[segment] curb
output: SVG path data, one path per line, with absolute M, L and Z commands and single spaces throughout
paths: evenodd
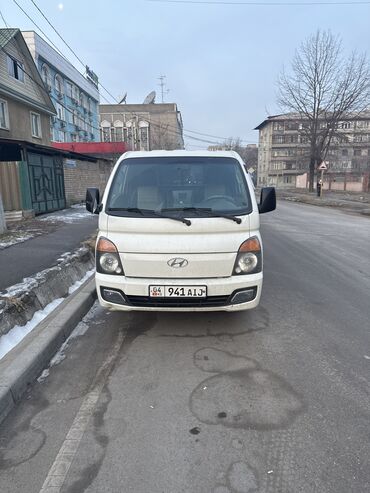
M 13 349 L 0 361 L 0 424 L 21 399 L 25 392 L 47 366 L 51 359 L 91 307 L 96 299 L 96 295 L 94 278 L 90 278 L 75 292 L 69 296 Z
M 17 284 L 10 287 L 0 293 L 0 336 L 4 335 L 8 332 L 16 325 L 23 326 L 32 318 L 35 312 L 46 307 L 54 299 L 67 297 L 68 293 L 69 287 L 84 276 L 86 272 L 94 267 L 94 254 L 88 247 L 80 247 L 75 251 L 61 257 L 56 265 L 43 270 Z

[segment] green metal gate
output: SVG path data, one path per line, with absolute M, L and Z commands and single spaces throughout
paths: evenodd
M 36 214 L 52 211 L 65 208 L 66 204 L 65 195 L 63 167 L 62 157 L 60 157 L 27 152 L 31 193 L 32 206 Z

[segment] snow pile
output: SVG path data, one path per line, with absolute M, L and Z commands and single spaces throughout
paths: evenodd
M 30 321 L 26 325 L 22 326 L 16 326 L 12 329 L 6 334 L 0 337 L 0 360 L 12 349 L 23 340 L 24 337 L 29 333 L 57 307 L 63 300 L 63 298 L 58 298 L 50 303 L 43 309 L 36 312 L 35 313 Z
M 0 237 L 0 250 L 11 246 L 16 244 L 25 242 L 26 241 L 42 234 L 42 230 L 28 230 L 25 232 L 10 232 L 6 233 L 3 237 Z
M 42 309 L 35 312 L 33 315 L 32 319 L 22 326 L 18 325 L 13 327 L 10 331 L 0 337 L 0 359 L 4 357 L 7 353 L 23 340 L 24 337 L 28 334 L 58 306 L 66 298 L 59 298 L 52 301 Z M 49 272 L 54 269 L 62 270 L 60 267 L 54 267 L 42 272 L 33 277 L 25 278 L 22 283 L 13 286 L 6 291 L 6 297 L 14 297 L 31 289 L 39 284 L 39 280 L 45 276 L 45 272 Z M 79 280 L 69 287 L 68 294 L 70 294 L 77 290 L 83 283 L 93 275 L 95 269 L 91 269 Z M 3 310 L 4 309 L 0 309 L 0 315 Z
M 66 209 L 62 211 L 50 214 L 44 217 L 40 218 L 40 221 L 46 221 L 54 223 L 57 222 L 63 222 L 69 224 L 92 217 L 91 213 L 86 210 L 84 206 L 80 205 L 73 206 L 69 209 Z
M 69 288 L 68 293 L 71 294 L 75 291 L 86 281 L 94 274 L 95 270 L 96 269 L 90 269 L 81 280 L 77 281 Z

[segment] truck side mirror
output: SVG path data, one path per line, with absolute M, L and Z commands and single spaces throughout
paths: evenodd
M 98 214 L 101 210 L 100 197 L 99 189 L 97 188 L 88 188 L 86 192 L 86 210 L 94 214 Z
M 258 207 L 259 211 L 260 214 L 272 211 L 276 209 L 276 195 L 275 188 L 273 187 L 265 187 L 261 189 L 260 205 L 259 203 Z

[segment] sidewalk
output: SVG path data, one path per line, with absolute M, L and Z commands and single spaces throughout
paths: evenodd
M 370 215 L 370 193 L 360 193 L 342 192 L 328 191 L 324 190 L 322 197 L 318 197 L 316 191 L 311 193 L 303 189 L 276 189 L 278 199 L 281 199 L 294 202 L 299 202 L 319 206 L 332 207 L 365 215 Z
M 26 277 L 30 277 L 39 272 L 54 265 L 62 254 L 76 250 L 84 240 L 91 236 L 97 229 L 98 217 L 87 212 L 83 206 L 75 206 L 71 208 L 39 216 L 31 220 L 8 225 L 8 230 L 4 235 L 0 235 L 0 292 L 11 286 L 20 282 Z
M 8 225 L 8 230 L 4 235 L 0 235 L 0 423 L 8 415 L 28 388 L 48 365 L 50 360 L 68 338 L 72 331 L 88 311 L 96 299 L 95 284 L 92 278 L 94 270 L 94 257 L 90 240 L 82 249 L 80 244 L 91 237 L 97 232 L 98 217 L 87 212 L 82 205 L 40 216 L 30 220 Z

